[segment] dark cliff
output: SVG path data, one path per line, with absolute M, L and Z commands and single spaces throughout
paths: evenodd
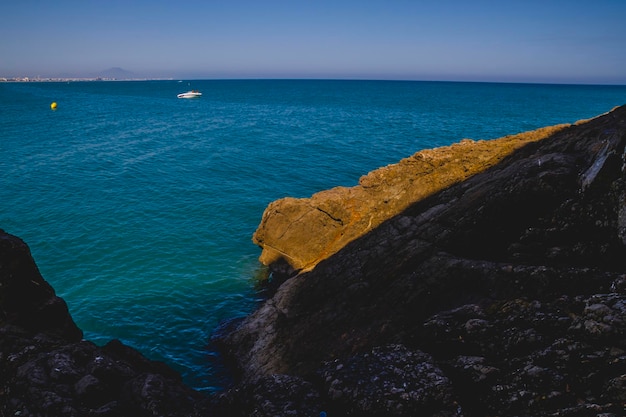
M 273 375 L 290 375 L 312 385 L 331 410 L 344 415 L 534 415 L 585 415 L 593 410 L 621 416 L 626 402 L 626 297 L 626 197 L 625 178 L 626 106 L 590 120 L 556 128 L 510 151 L 500 152 L 507 140 L 468 143 L 429 152 L 430 161 L 447 158 L 450 164 L 471 174 L 423 194 L 396 214 L 361 234 L 340 229 L 354 218 L 367 218 L 371 212 L 356 211 L 353 197 L 360 190 L 343 189 L 304 200 L 285 199 L 270 206 L 254 239 L 272 254 L 264 259 L 284 281 L 272 297 L 222 339 L 225 349 L 241 374 L 242 381 L 253 386 Z M 403 177 L 403 187 L 421 187 L 415 171 L 393 169 L 392 180 Z M 492 147 L 496 162 L 484 165 L 484 158 L 468 159 L 477 147 Z M 343 248 L 329 251 L 326 243 L 307 248 L 307 242 L 330 242 L 351 235 Z M 268 243 L 272 235 L 289 237 L 290 246 L 278 249 L 280 238 Z M 405 166 L 425 165 L 423 152 L 417 154 Z M 391 201 L 386 197 L 370 204 L 374 212 Z M 271 216 L 280 219 L 274 223 L 281 231 L 270 230 Z

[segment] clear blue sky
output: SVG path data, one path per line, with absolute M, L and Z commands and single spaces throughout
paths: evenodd
M 120 67 L 141 76 L 187 78 L 329 78 L 494 81 L 626 84 L 626 0 L 327 0 L 139 0 L 17 0 L 4 2 L 0 9 L 0 76 L 55 76 L 63 74 L 91 74 L 113 67 Z

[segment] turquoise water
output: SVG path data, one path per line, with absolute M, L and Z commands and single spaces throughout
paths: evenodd
M 532 129 L 596 116 L 626 102 L 626 86 L 586 86 L 424 82 L 255 80 L 207 81 L 183 81 L 32 83 L 0 83 L 0 228 L 26 240 L 43 275 L 66 301 L 85 338 L 101 344 L 116 337 L 153 359 L 165 361 L 183 374 L 186 382 L 200 390 L 218 390 L 224 383 L 216 356 L 207 341 L 219 321 L 248 314 L 258 301 L 253 279 L 263 272 L 257 260 L 260 251 L 250 240 L 268 202 L 285 196 L 304 197 L 336 185 L 353 186 L 361 175 L 424 149 L 450 144 L 464 138 L 489 139 Z M 193 88 L 204 92 L 202 99 L 178 100 L 176 94 Z M 49 109 L 52 102 L 59 103 L 56 112 Z

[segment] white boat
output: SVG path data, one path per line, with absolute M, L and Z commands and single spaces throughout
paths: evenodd
M 178 94 L 177 97 L 180 98 L 198 98 L 202 96 L 202 93 L 196 90 L 192 90 L 187 92 Z

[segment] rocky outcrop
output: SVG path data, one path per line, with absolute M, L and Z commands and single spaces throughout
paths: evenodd
M 265 248 L 262 258 L 282 278 L 301 272 L 281 283 L 273 294 L 256 312 L 233 326 L 220 340 L 247 387 L 274 375 L 288 375 L 314 387 L 323 408 L 338 415 L 381 416 L 472 416 L 623 415 L 626 402 L 625 364 L 626 202 L 625 169 L 626 107 L 620 107 L 602 116 L 570 126 L 554 128 L 528 141 L 515 136 L 488 142 L 464 142 L 451 147 L 419 153 L 397 165 L 371 174 L 353 189 L 334 189 L 305 200 L 283 200 L 269 206 L 254 239 Z M 380 208 L 407 195 L 414 195 L 388 212 Z
M 102 347 L 82 339 L 82 331 L 78 329 L 68 312 L 66 304 L 41 276 L 25 242 L 0 230 L 0 416 L 103 416 L 160 416 L 181 416 L 206 415 L 208 403 L 203 397 L 183 384 L 179 375 L 162 363 L 147 360 L 138 352 L 115 340 Z
M 493 166 L 517 149 L 529 143 L 541 140 L 562 129 L 568 125 L 559 125 L 505 137 L 491 141 L 475 141 L 467 139 L 450 146 L 421 151 L 395 164 L 378 169 L 360 178 L 358 185 L 350 188 L 338 187 L 315 194 L 310 198 L 297 199 L 288 197 L 271 203 L 264 212 L 261 223 L 253 236 L 253 241 L 263 249 L 260 260 L 263 264 L 268 265 L 279 275 L 292 275 L 296 272 L 312 269 L 319 262 L 335 253 L 348 243 L 376 228 L 383 222 L 400 213 L 416 202 L 445 189 Z
M 57 297 L 53 288 L 42 278 L 26 244 L 21 240 L 0 230 L 0 324 L 16 326 L 32 333 L 43 332 L 71 341 L 79 341 L 82 337 L 82 332 L 75 324 L 69 314 L 66 303 L 61 298 Z

